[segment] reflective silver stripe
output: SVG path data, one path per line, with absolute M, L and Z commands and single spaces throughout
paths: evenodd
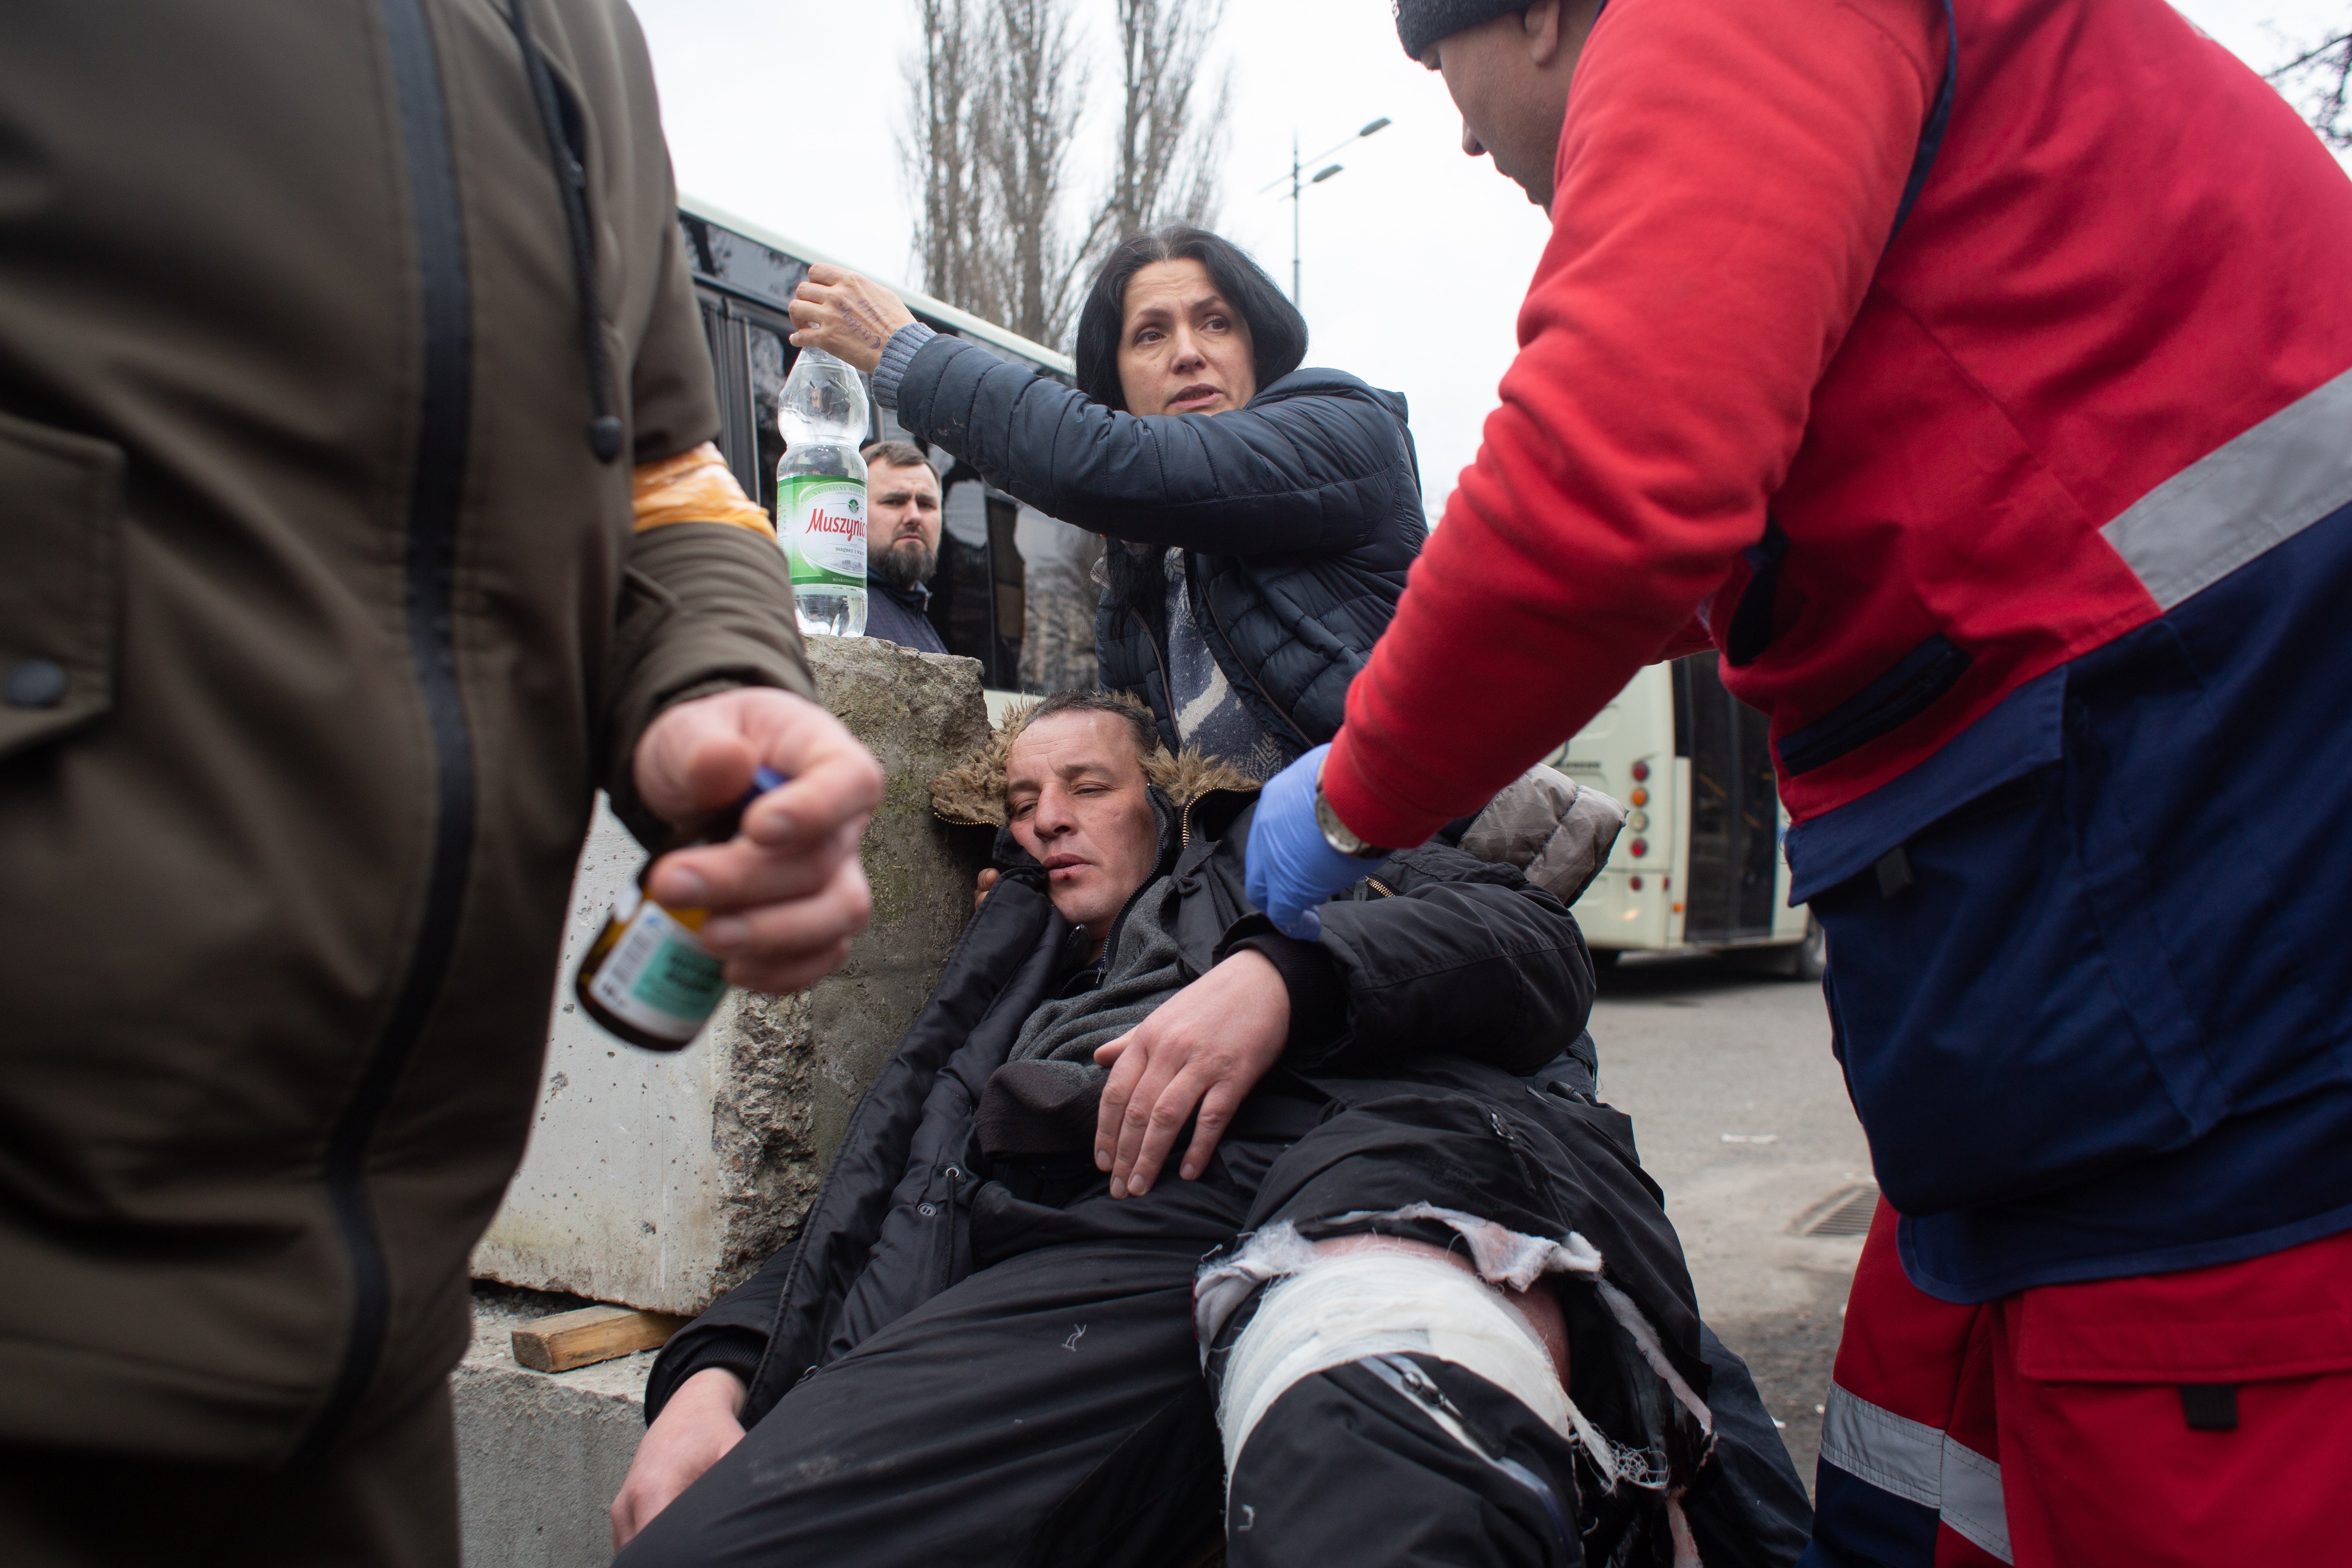
M 2011 1562 L 2000 1466 L 1996 1461 L 1976 1453 L 1945 1434 L 1942 1440 L 1942 1500 L 1938 1516 L 1955 1531 L 2005 1563 Z
M 1941 1430 L 1884 1409 L 1833 1384 L 1828 1395 L 1820 1444 L 1820 1457 L 1868 1484 L 1933 1510 L 1957 1533 L 2005 1563 L 2011 1562 L 1999 1464 L 1960 1444 Z
M 1820 1443 L 1821 1455 L 1849 1473 L 1880 1489 L 1927 1508 L 1940 1510 L 1943 1431 L 1899 1415 L 1859 1398 L 1834 1383 L 1828 1394 Z
M 2235 437 L 2162 483 L 2102 528 L 2102 535 L 2138 576 L 2148 593 L 2166 612 L 2352 500 L 2352 372 L 2347 372 Z

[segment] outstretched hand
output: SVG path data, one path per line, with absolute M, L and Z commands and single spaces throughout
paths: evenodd
M 890 335 L 915 320 L 893 291 L 847 269 L 826 263 L 813 264 L 788 309 L 796 330 L 789 340 L 795 348 L 816 347 L 869 374 L 876 370 Z
M 1150 1190 L 1188 1119 L 1196 1126 L 1179 1171 L 1185 1181 L 1198 1178 L 1242 1101 L 1282 1055 L 1290 1025 L 1290 999 L 1280 973 L 1263 954 L 1246 948 L 1229 956 L 1154 1010 L 1139 1026 L 1095 1052 L 1097 1064 L 1112 1068 L 1099 1108 L 1096 1153 L 1097 1169 L 1109 1173 L 1112 1197 L 1139 1196 Z
M 1330 846 L 1316 818 L 1315 800 L 1321 767 L 1330 748 L 1328 743 L 1310 750 L 1265 784 L 1255 806 L 1248 839 L 1245 880 L 1246 897 L 1286 935 L 1311 942 L 1320 934 L 1318 906 L 1377 868 L 1371 861 L 1343 854 Z
M 641 736 L 634 760 L 635 784 L 647 808 L 673 823 L 689 823 L 740 800 L 762 763 L 788 776 L 789 783 L 759 797 L 744 813 L 740 836 L 728 842 L 672 852 L 654 865 L 647 885 L 652 897 L 673 908 L 702 907 L 711 911 L 698 933 L 732 984 L 776 994 L 803 989 L 841 965 L 852 939 L 871 919 L 871 895 L 856 854 L 861 836 L 884 790 L 883 768 L 836 719 L 812 701 L 776 689 L 756 688 L 728 691 L 677 704 L 661 713 Z

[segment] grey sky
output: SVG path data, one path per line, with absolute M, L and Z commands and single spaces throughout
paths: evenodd
M 1515 312 L 1549 230 L 1543 216 L 1491 168 L 1459 153 L 1459 123 L 1440 79 L 1403 58 L 1383 0 L 1230 0 L 1223 40 L 1234 84 L 1220 226 L 1287 286 L 1291 239 L 1288 205 L 1257 189 L 1287 170 L 1294 128 L 1310 155 L 1384 114 L 1395 123 L 1335 156 L 1346 171 L 1307 193 L 1303 217 L 1304 305 L 1314 337 L 1309 362 L 1339 367 L 1408 395 L 1433 515 L 1475 452 L 1497 383 L 1514 351 Z M 910 0 L 635 0 L 650 41 L 681 186 L 889 279 L 912 282 L 910 209 L 896 146 L 904 93 L 898 61 L 912 35 Z M 2179 8 L 2231 48 L 2264 66 L 2352 15 L 2348 0 L 2182 0 Z M 1107 52 L 1108 0 L 1076 0 L 1076 10 Z M 1095 72 L 1094 106 L 1108 110 L 1116 89 L 1115 63 L 1107 54 Z M 1092 196 L 1102 167 L 1081 152 L 1076 195 Z

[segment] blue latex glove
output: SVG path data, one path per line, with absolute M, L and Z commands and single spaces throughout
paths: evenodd
M 1257 804 L 1247 847 L 1245 887 L 1248 897 L 1284 933 L 1308 942 L 1319 937 L 1318 906 L 1374 870 L 1375 860 L 1341 854 L 1326 840 L 1316 817 L 1315 800 L 1321 764 L 1330 747 L 1326 743 L 1308 752 L 1265 784 Z

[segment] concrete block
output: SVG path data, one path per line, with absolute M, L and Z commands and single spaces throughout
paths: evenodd
M 646 854 L 601 805 L 578 868 L 537 1119 L 525 1159 L 472 1262 L 475 1277 L 660 1311 L 692 1314 L 750 1273 L 796 1233 L 855 1105 L 920 1007 L 969 917 L 974 877 L 988 852 L 985 834 L 940 824 L 929 812 L 928 780 L 984 739 L 988 723 L 976 660 L 914 653 L 880 641 L 814 637 L 808 643 L 821 698 L 885 763 L 888 790 L 865 840 L 864 864 L 874 890 L 875 920 L 843 970 L 799 997 L 730 994 L 701 1039 L 674 1056 L 645 1052 L 607 1036 L 573 1005 L 571 974 L 619 888 L 635 874 Z
M 463 1561 L 467 1568 L 604 1568 L 612 1559 L 608 1510 L 625 1476 L 643 1430 L 643 1390 L 655 1356 L 650 1351 L 556 1375 L 518 1366 L 509 1352 L 509 1337 L 517 1324 L 551 1310 L 548 1304 L 477 1294 L 473 1343 L 451 1378 L 458 1457 Z

